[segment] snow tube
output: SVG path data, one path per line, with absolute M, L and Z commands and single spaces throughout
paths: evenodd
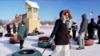
M 39 47 L 46 48 L 50 48 L 52 44 L 49 40 L 50 40 L 50 38 L 46 36 L 41 36 L 40 38 L 39 36 L 38 42 L 39 40 L 38 45 Z
M 50 39 L 50 38 L 46 36 L 42 36 L 41 38 L 40 36 L 38 40 L 41 41 L 49 41 Z
M 25 50 L 21 50 L 16 52 L 11 55 L 13 56 L 42 56 L 42 55 L 38 50 L 32 49 L 23 49 Z
M 39 41 L 38 44 L 39 47 L 46 48 L 50 48 L 52 44 L 51 42 L 47 41 Z
M 87 40 L 85 40 L 85 45 L 88 46 L 93 45 L 94 41 L 91 39 Z
M 5 37 L 13 37 L 13 35 L 11 34 L 5 34 Z
M 39 32 L 39 34 L 44 34 L 44 32 Z
M 28 36 L 32 36 L 39 35 L 38 33 L 28 33 Z
M 13 44 L 21 42 L 17 39 L 11 38 L 10 38 L 9 43 Z

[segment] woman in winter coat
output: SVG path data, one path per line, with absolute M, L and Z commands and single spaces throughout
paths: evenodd
M 55 36 L 54 42 L 56 46 L 56 47 L 53 53 L 50 55 L 48 56 L 70 56 L 69 43 L 69 39 L 67 35 L 68 33 L 68 25 L 69 19 L 71 19 L 72 18 L 69 10 L 62 10 L 60 13 L 60 18 L 56 20 L 55 25 L 50 37 L 52 41 L 52 38 Z
M 23 44 L 25 39 L 27 36 L 28 31 L 28 27 L 25 22 L 25 20 L 21 20 L 23 21 L 20 23 L 19 23 L 17 31 L 17 35 L 19 40 L 20 40 L 20 49 L 24 48 L 23 47 Z

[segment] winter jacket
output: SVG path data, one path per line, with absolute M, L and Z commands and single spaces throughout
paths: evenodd
M 28 26 L 25 24 L 19 23 L 17 31 L 17 35 L 19 40 L 24 40 L 27 36 L 28 30 Z
M 16 26 L 17 25 L 13 24 L 13 33 L 16 33 Z
M 90 33 L 94 34 L 95 29 L 96 27 L 96 23 L 93 21 L 95 20 L 91 21 L 88 25 L 88 33 Z
M 56 20 L 54 28 L 50 36 L 52 39 L 55 35 L 55 37 L 54 41 L 56 45 L 65 45 L 69 44 L 69 40 L 67 36 L 67 34 L 68 32 L 66 23 L 62 23 L 64 22 L 60 19 L 59 19 L 57 20 Z
M 97 24 L 97 28 L 100 32 L 100 20 L 98 20 Z
M 86 19 L 86 14 L 83 14 L 82 17 L 82 21 L 80 27 L 79 33 L 86 32 L 87 32 L 88 22 L 87 17 Z
M 7 26 L 7 33 L 11 34 L 11 29 L 9 23 Z

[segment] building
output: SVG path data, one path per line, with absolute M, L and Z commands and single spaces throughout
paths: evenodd
M 16 14 L 15 19 L 8 23 L 9 24 L 15 23 L 17 26 L 21 21 L 22 19 L 26 19 L 26 22 L 29 28 L 29 32 L 32 32 L 36 27 L 39 31 L 40 29 L 40 21 L 38 15 L 39 7 L 37 3 L 32 1 L 26 0 L 26 13 L 24 14 L 19 14 L 21 15 Z
M 27 0 L 26 3 L 26 15 L 27 23 L 29 27 L 29 32 L 31 32 L 36 28 L 40 29 L 40 21 L 38 15 L 39 7 L 37 3 L 35 2 L 34 2 Z

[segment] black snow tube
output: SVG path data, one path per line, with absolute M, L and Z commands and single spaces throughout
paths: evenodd
M 11 55 L 13 56 L 42 56 L 42 55 L 38 50 L 32 49 L 23 49 L 25 50 L 21 50 L 16 52 Z

